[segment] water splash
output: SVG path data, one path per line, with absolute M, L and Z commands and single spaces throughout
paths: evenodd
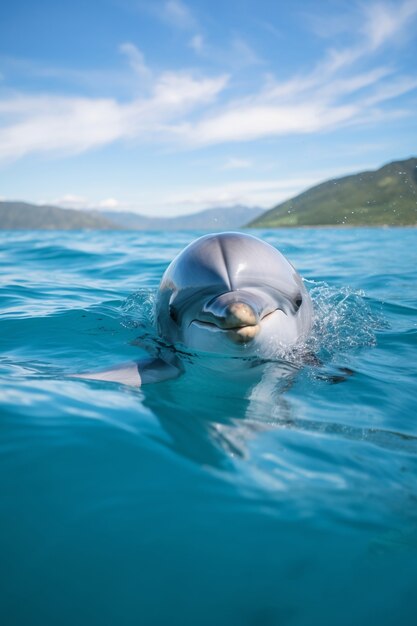
M 356 291 L 348 287 L 338 288 L 329 286 L 326 282 L 307 281 L 314 308 L 314 320 L 312 332 L 307 341 L 300 344 L 294 349 L 283 346 L 272 338 L 268 354 L 257 355 L 261 359 L 285 361 L 300 366 L 304 363 L 314 363 L 317 356 L 322 360 L 330 360 L 334 355 L 376 345 L 376 332 L 388 327 L 382 315 L 372 310 L 371 302 L 363 291 Z M 156 289 L 140 289 L 129 296 L 122 305 L 122 317 L 121 324 L 126 328 L 139 330 L 135 343 L 153 353 L 162 346 L 167 347 L 165 343 L 158 337 L 155 322 L 155 305 L 157 293 Z
M 313 352 L 323 358 L 332 356 L 338 353 L 356 350 L 368 346 L 376 345 L 376 332 L 388 326 L 382 315 L 373 311 L 369 300 L 363 291 L 355 291 L 347 287 L 339 288 L 332 287 L 323 282 L 308 281 L 310 288 L 310 292 L 315 312 L 312 333 L 306 345 Z
M 129 295 L 122 305 L 122 318 L 121 323 L 125 328 L 134 329 L 146 329 L 148 330 L 154 327 L 155 323 L 155 310 L 156 290 L 143 288 Z

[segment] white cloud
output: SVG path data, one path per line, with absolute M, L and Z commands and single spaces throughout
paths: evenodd
M 319 101 L 303 104 L 296 104 L 292 106 L 264 105 L 260 103 L 244 106 L 235 106 L 228 111 L 208 118 L 200 122 L 181 127 L 179 131 L 191 146 L 217 144 L 215 143 L 249 141 L 270 136 L 311 133 L 333 128 L 354 118 L 357 111 L 355 107 L 351 105 L 334 107 L 326 106 Z
M 227 83 L 229 77 L 223 76 L 212 78 L 195 78 L 188 73 L 162 73 L 156 80 L 148 97 L 137 99 L 129 103 L 121 103 L 114 99 L 62 97 L 49 95 L 41 96 L 14 95 L 0 102 L 0 111 L 10 123 L 0 128 L 0 159 L 16 159 L 32 152 L 77 153 L 96 148 L 122 139 L 143 138 L 162 131 L 172 120 L 180 118 L 195 107 L 206 105 L 214 100 Z
M 162 74 L 155 84 L 154 93 L 152 100 L 152 107 L 156 106 L 160 108 L 177 109 L 184 111 L 189 107 L 195 104 L 206 104 L 214 100 L 219 92 L 223 90 L 228 81 L 228 77 L 224 75 L 212 79 L 208 78 L 195 79 L 190 74 L 182 73 L 167 72 Z
M 43 200 L 38 203 L 43 204 L 50 204 L 64 208 L 80 209 L 89 210 L 97 209 L 114 210 L 123 209 L 123 207 L 117 199 L 113 198 L 107 198 L 95 201 L 92 200 L 86 197 L 75 194 L 65 194 L 65 195 L 53 198 L 52 200 Z
M 117 199 L 113 198 L 107 198 L 98 202 L 98 208 L 102 209 L 115 210 L 119 208 L 120 207 L 120 203 Z
M 239 83 L 240 96 L 229 96 L 234 84 L 226 74 L 211 77 L 190 71 L 152 72 L 140 50 L 130 42 L 123 43 L 119 49 L 127 58 L 134 74 L 133 81 L 141 80 L 141 97 L 122 100 L 111 97 L 102 98 L 52 95 L 48 93 L 32 95 L 12 93 L 0 99 L 0 110 L 3 120 L 0 130 L 0 160 L 11 160 L 33 153 L 71 154 L 98 148 L 120 140 L 159 140 L 173 142 L 190 147 L 247 141 L 290 134 L 317 133 L 347 125 L 379 122 L 386 116 L 404 115 L 403 109 L 386 111 L 383 104 L 416 89 L 416 78 L 396 74 L 393 67 L 378 64 L 376 52 L 380 47 L 404 37 L 413 16 L 417 14 L 417 0 L 406 0 L 398 5 L 380 3 L 364 9 L 361 22 L 362 38 L 350 47 L 328 50 L 322 60 L 307 73 L 280 83 L 269 75 L 263 85 L 245 96 Z M 195 21 L 186 5 L 178 0 L 171 0 L 162 4 L 164 12 L 179 28 L 195 28 Z M 230 43 L 245 64 L 260 62 L 257 56 L 243 40 L 236 37 Z M 192 38 L 194 48 L 209 54 L 201 34 Z M 240 167 L 229 163 L 228 169 Z
M 52 96 L 37 96 L 26 97 L 18 96 L 10 98 L 2 103 L 2 109 L 8 114 L 19 118 L 8 126 L 0 128 L 0 159 L 21 157 L 30 152 L 57 152 L 76 153 L 113 142 L 123 134 L 124 124 L 121 107 L 114 100 L 58 97 Z
M 51 201 L 40 201 L 40 204 L 50 204 L 65 208 L 77 208 L 82 209 L 88 207 L 88 201 L 86 197 L 74 194 L 64 194 L 66 195 L 55 198 Z

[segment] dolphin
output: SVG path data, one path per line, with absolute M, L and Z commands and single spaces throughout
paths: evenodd
M 156 300 L 156 321 L 158 333 L 164 342 L 182 351 L 195 350 L 214 355 L 266 359 L 278 350 L 285 351 L 305 341 L 312 327 L 313 309 L 311 299 L 300 276 L 292 265 L 276 248 L 252 235 L 234 232 L 204 235 L 187 246 L 171 263 L 161 279 Z M 77 377 L 117 382 L 135 386 L 178 376 L 182 371 L 173 358 L 150 359 L 138 362 L 126 363 L 112 369 L 89 373 L 78 374 Z M 233 360 L 234 367 L 239 367 L 239 358 Z

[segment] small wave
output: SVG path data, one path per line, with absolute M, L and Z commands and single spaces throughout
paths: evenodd
M 355 291 L 347 287 L 339 288 L 330 286 L 326 283 L 309 280 L 308 285 L 314 308 L 314 320 L 312 332 L 309 338 L 295 348 L 288 349 L 272 339 L 268 353 L 253 357 L 274 361 L 285 361 L 299 368 L 303 363 L 318 364 L 323 360 L 328 361 L 337 354 L 348 352 L 361 348 L 375 345 L 378 331 L 389 327 L 382 315 L 373 311 L 369 300 L 363 291 Z M 129 329 L 137 329 L 139 333 L 135 341 L 139 345 L 152 352 L 161 347 L 161 340 L 157 334 L 155 323 L 155 306 L 157 290 L 147 288 L 134 292 L 123 302 L 121 325 Z M 183 346 L 180 351 L 184 351 Z
M 337 353 L 355 350 L 363 347 L 376 345 L 377 330 L 387 329 L 388 325 L 382 315 L 373 311 L 369 300 L 363 291 L 355 291 L 347 287 L 339 288 L 332 287 L 325 283 L 321 282 L 308 281 L 310 288 L 310 293 L 315 311 L 313 329 L 307 345 L 310 350 L 323 358 L 327 356 L 332 356 Z
M 155 290 L 143 288 L 128 296 L 122 306 L 122 319 L 121 324 L 125 327 L 130 329 L 141 328 L 151 329 L 155 325 L 155 308 L 156 292 Z

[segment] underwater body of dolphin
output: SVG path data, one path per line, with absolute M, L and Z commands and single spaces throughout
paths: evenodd
M 231 232 L 205 235 L 188 245 L 172 262 L 164 273 L 158 291 L 156 305 L 156 319 L 159 336 L 169 344 L 213 354 L 262 358 L 271 353 L 271 345 L 285 350 L 305 340 L 311 330 L 313 313 L 311 300 L 301 278 L 288 260 L 274 247 L 251 235 Z M 176 376 L 180 373 L 177 367 L 161 359 L 150 359 L 136 363 L 124 364 L 114 369 L 92 373 L 78 374 L 79 377 L 118 382 L 138 386 L 142 383 L 155 382 Z

